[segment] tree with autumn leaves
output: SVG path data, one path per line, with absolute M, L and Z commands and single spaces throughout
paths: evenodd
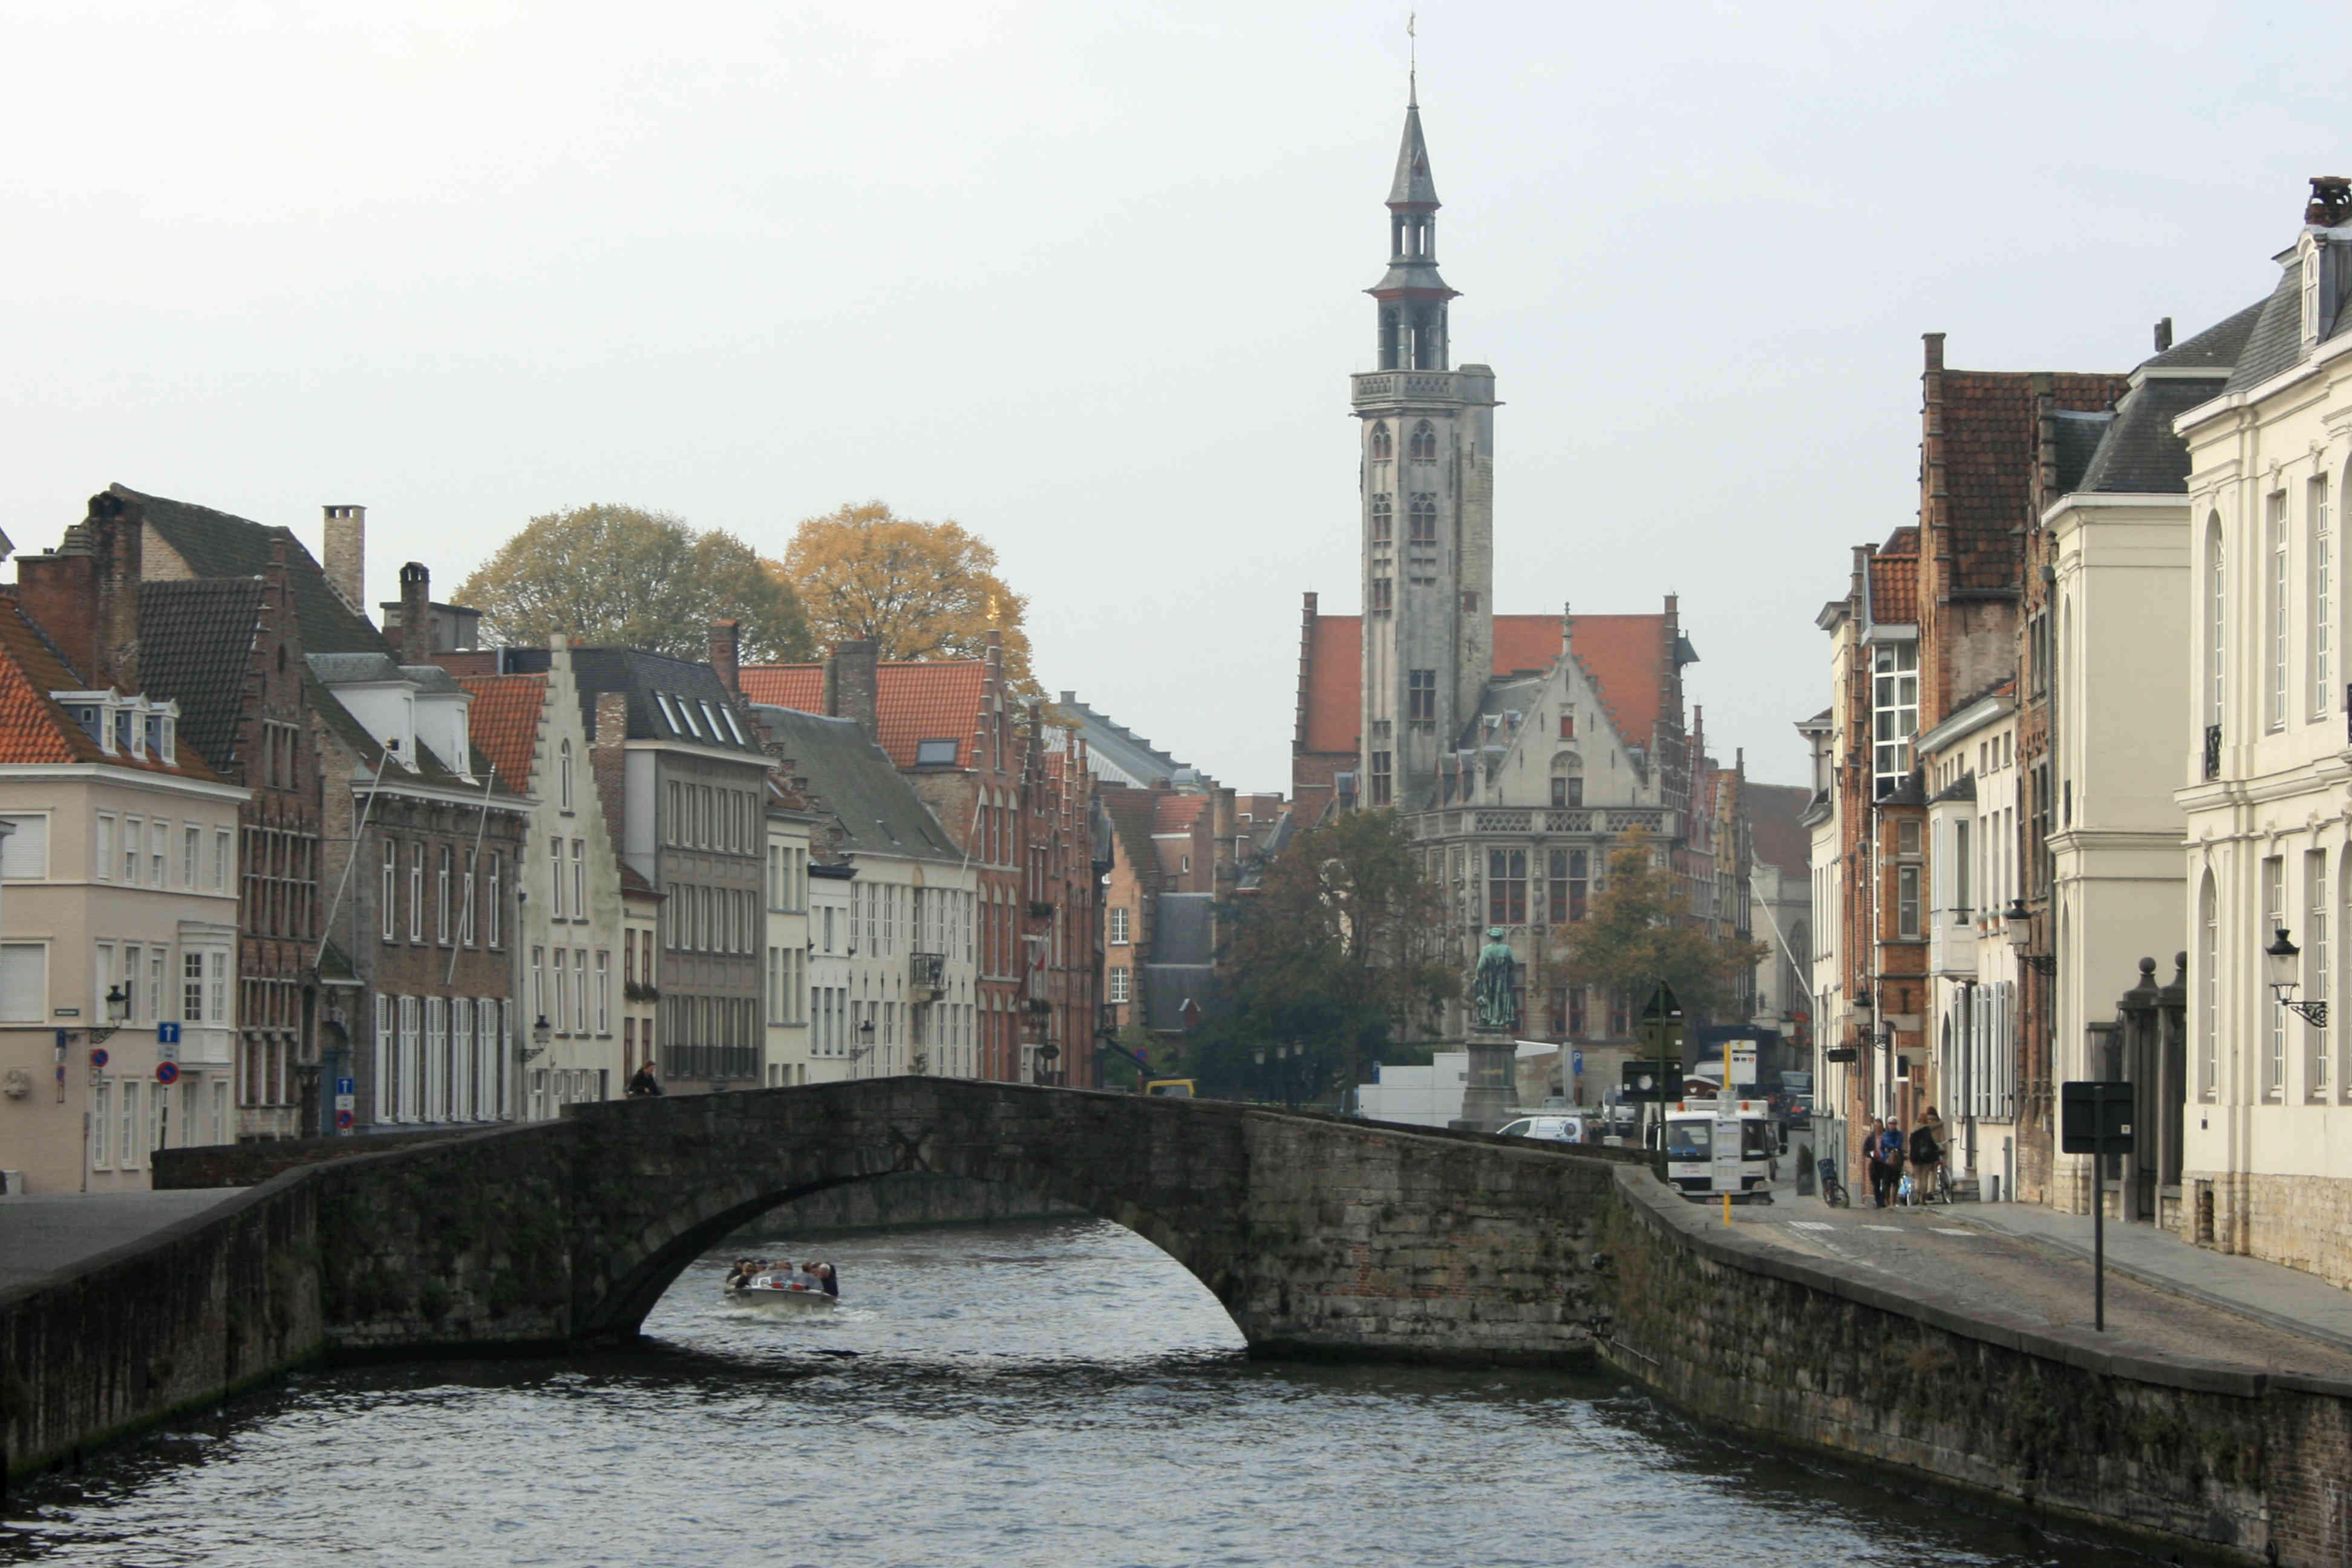
M 1552 928 L 1559 942 L 1553 954 L 1559 972 L 1572 983 L 1625 994 L 1637 1016 L 1658 984 L 1669 984 L 1686 1016 L 1696 1020 L 1713 1015 L 1738 999 L 1740 979 L 1768 952 L 1765 945 L 1734 937 L 1716 938 L 1692 918 L 1686 890 L 1662 860 L 1660 845 L 1651 835 L 1636 827 L 1622 836 L 1608 852 L 1608 882 L 1591 900 L 1585 921 Z
M 585 643 L 631 646 L 686 658 L 703 657 L 711 619 L 730 616 L 742 622 L 742 655 L 752 663 L 803 661 L 844 640 L 870 640 L 889 661 L 984 658 L 990 631 L 1000 633 L 1008 682 L 1018 691 L 1038 695 L 1024 623 L 1027 601 L 1001 579 L 995 549 L 952 520 L 929 522 L 898 517 L 879 500 L 848 505 L 800 522 L 781 560 L 764 557 L 726 530 L 698 531 L 670 513 L 602 503 L 535 517 L 460 585 L 461 600 L 482 611 L 492 635 L 509 642 L 539 642 L 556 631 Z
M 999 577 L 996 550 L 953 521 L 929 522 L 896 517 L 887 504 L 873 500 L 802 521 L 775 570 L 799 598 L 820 648 L 845 640 L 872 640 L 886 661 L 982 658 L 990 630 L 1001 633 L 1007 679 L 1018 689 L 1034 691 L 1029 645 L 1023 625 L 1027 602 Z

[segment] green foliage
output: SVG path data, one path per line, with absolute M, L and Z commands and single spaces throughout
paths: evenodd
M 1570 979 L 1577 983 L 1622 990 L 1633 997 L 1636 1014 L 1661 980 L 1672 987 L 1688 1019 L 1696 1022 L 1736 998 L 1738 979 L 1766 954 L 1765 945 L 1731 937 L 1715 939 L 1691 918 L 1685 889 L 1676 876 L 1656 863 L 1656 845 L 1647 833 L 1636 828 L 1625 834 L 1610 852 L 1608 884 L 1592 901 L 1586 921 L 1559 930 L 1567 942 L 1559 956 Z
M 1326 1100 L 1364 1079 L 1372 1060 L 1402 1060 L 1412 1055 L 1392 1044 L 1397 1030 L 1416 1016 L 1426 1016 L 1458 993 L 1459 977 L 1435 949 L 1444 910 L 1438 890 L 1423 878 L 1401 823 L 1391 812 L 1358 812 L 1339 816 L 1310 829 L 1269 867 L 1262 887 L 1223 910 L 1232 1006 L 1194 1032 L 1190 1042 L 1190 1075 L 1202 1080 L 1202 1090 L 1268 1100 Z
M 672 514 L 600 503 L 535 517 L 460 586 L 458 599 L 482 612 L 488 629 L 501 641 L 541 644 L 555 632 L 584 644 L 630 647 L 698 660 L 708 656 L 709 622 L 731 616 L 741 622 L 742 656 L 748 661 L 792 661 L 811 657 L 807 619 L 791 586 L 771 573 L 752 549 L 724 530 L 698 531 Z

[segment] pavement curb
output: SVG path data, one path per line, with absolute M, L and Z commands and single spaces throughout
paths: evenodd
M 2147 1287 L 2254 1321 L 2284 1331 L 2352 1352 L 2352 1337 L 2283 1314 L 2273 1312 L 2118 1260 L 2111 1255 L 2105 1259 L 2105 1268 Z M 1967 1221 L 1990 1233 L 2046 1247 L 2074 1260 L 2091 1260 L 2094 1251 L 2054 1237 L 2006 1228 L 1985 1219 Z

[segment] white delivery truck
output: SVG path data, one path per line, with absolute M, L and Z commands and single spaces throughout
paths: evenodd
M 1771 1163 L 1778 1152 L 1778 1135 L 1767 1100 L 1723 1096 L 1671 1101 L 1665 1118 L 1667 1176 L 1684 1196 L 1700 1201 L 1726 1194 L 1743 1201 L 1770 1203 Z

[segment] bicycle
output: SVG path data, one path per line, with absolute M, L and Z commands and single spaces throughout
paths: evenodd
M 1817 1171 L 1821 1195 L 1826 1205 L 1834 1208 L 1850 1207 L 1850 1196 L 1844 1185 L 1838 1178 L 1833 1160 L 1825 1156 L 1817 1161 Z

